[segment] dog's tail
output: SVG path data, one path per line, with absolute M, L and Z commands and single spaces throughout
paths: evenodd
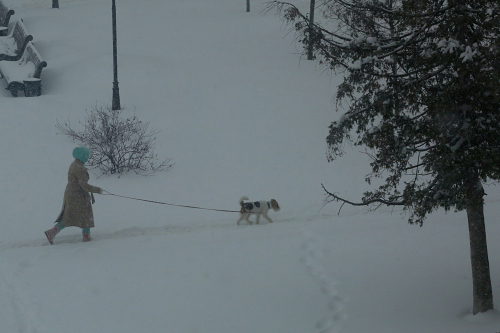
M 248 200 L 250 199 L 246 196 L 242 196 L 239 201 L 240 206 L 243 206 L 244 200 Z

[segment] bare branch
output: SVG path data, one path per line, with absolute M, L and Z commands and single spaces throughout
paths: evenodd
M 392 201 L 381 199 L 375 199 L 362 202 L 354 202 L 344 199 L 340 197 L 335 194 L 328 191 L 323 184 L 321 184 L 323 189 L 327 194 L 328 196 L 332 197 L 334 201 L 340 201 L 344 203 L 342 204 L 346 203 L 353 206 L 367 206 L 371 205 L 375 203 L 382 205 L 393 206 L 403 206 L 407 205 L 407 203 L 403 201 Z

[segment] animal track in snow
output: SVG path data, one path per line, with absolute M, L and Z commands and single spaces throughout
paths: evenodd
M 338 332 L 339 321 L 344 320 L 346 316 L 343 310 L 344 306 L 344 299 L 338 295 L 337 288 L 337 284 L 334 278 L 328 274 L 325 265 L 321 262 L 324 255 L 321 245 L 322 241 L 319 236 L 315 235 L 308 231 L 304 231 L 305 239 L 302 245 L 304 253 L 302 260 L 309 274 L 313 277 L 318 280 L 322 291 L 327 297 L 329 315 L 316 324 L 317 329 L 316 333 L 333 333 Z

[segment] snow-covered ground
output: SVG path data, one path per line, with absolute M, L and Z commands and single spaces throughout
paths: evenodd
M 92 174 L 90 183 L 117 194 L 177 204 L 237 211 L 239 198 L 244 195 L 256 200 L 276 198 L 283 210 L 269 213 L 275 223 L 236 226 L 237 214 L 165 206 L 100 195 L 94 207 L 96 222 L 91 243 L 81 243 L 80 229 L 66 228 L 56 238 L 56 245 L 50 247 L 43 233 L 59 214 L 74 142 L 56 132 L 55 123 L 70 120 L 75 128 L 90 107 L 110 105 L 112 89 L 111 0 L 59 0 L 61 9 L 51 9 L 51 0 L 3 0 L 17 12 L 12 19 L 22 18 L 49 67 L 43 70 L 43 96 L 35 98 L 12 98 L 7 90 L 0 89 L 0 210 L 2 218 L 0 237 L 0 331 L 8 333 L 126 332 L 177 333 L 317 333 L 321 332 L 376 333 L 499 333 L 500 315 L 497 311 L 471 316 L 472 288 L 466 213 L 434 213 L 421 228 L 408 225 L 399 210 L 384 209 L 371 213 L 351 207 L 330 204 L 322 208 L 324 197 L 321 185 L 354 200 L 368 187 L 363 180 L 368 170 L 366 156 L 355 150 L 336 162 L 327 164 L 325 139 L 330 122 L 338 118 L 331 101 L 339 80 L 313 63 L 299 58 L 300 49 L 274 14 L 261 15 L 264 3 L 252 0 L 252 13 L 245 13 L 245 0 L 116 0 L 118 24 L 118 54 L 121 103 L 127 115 L 134 114 L 162 132 L 157 136 L 156 153 L 174 160 L 174 169 L 148 177 L 132 175 L 97 178 Z M 499 188 L 490 185 L 485 206 L 494 297 L 500 297 L 500 225 L 498 221 L 500 198 Z M 307 13 L 308 0 L 291 0 Z

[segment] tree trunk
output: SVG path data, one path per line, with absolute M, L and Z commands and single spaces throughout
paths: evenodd
M 484 215 L 484 206 L 482 198 L 484 194 L 479 178 L 477 182 L 469 188 L 469 203 L 467 206 L 467 214 L 469 227 L 469 231 L 471 254 L 471 259 L 473 282 L 473 315 L 493 309 L 493 299 L 489 265 Z
M 58 0 L 52 0 L 52 8 L 59 8 L 59 5 Z
M 313 60 L 313 42 L 312 38 L 313 32 L 314 16 L 315 8 L 315 0 L 310 0 L 310 4 L 309 23 L 309 38 L 308 51 L 307 56 L 308 60 Z
M 246 0 L 246 12 L 250 12 L 250 0 Z

